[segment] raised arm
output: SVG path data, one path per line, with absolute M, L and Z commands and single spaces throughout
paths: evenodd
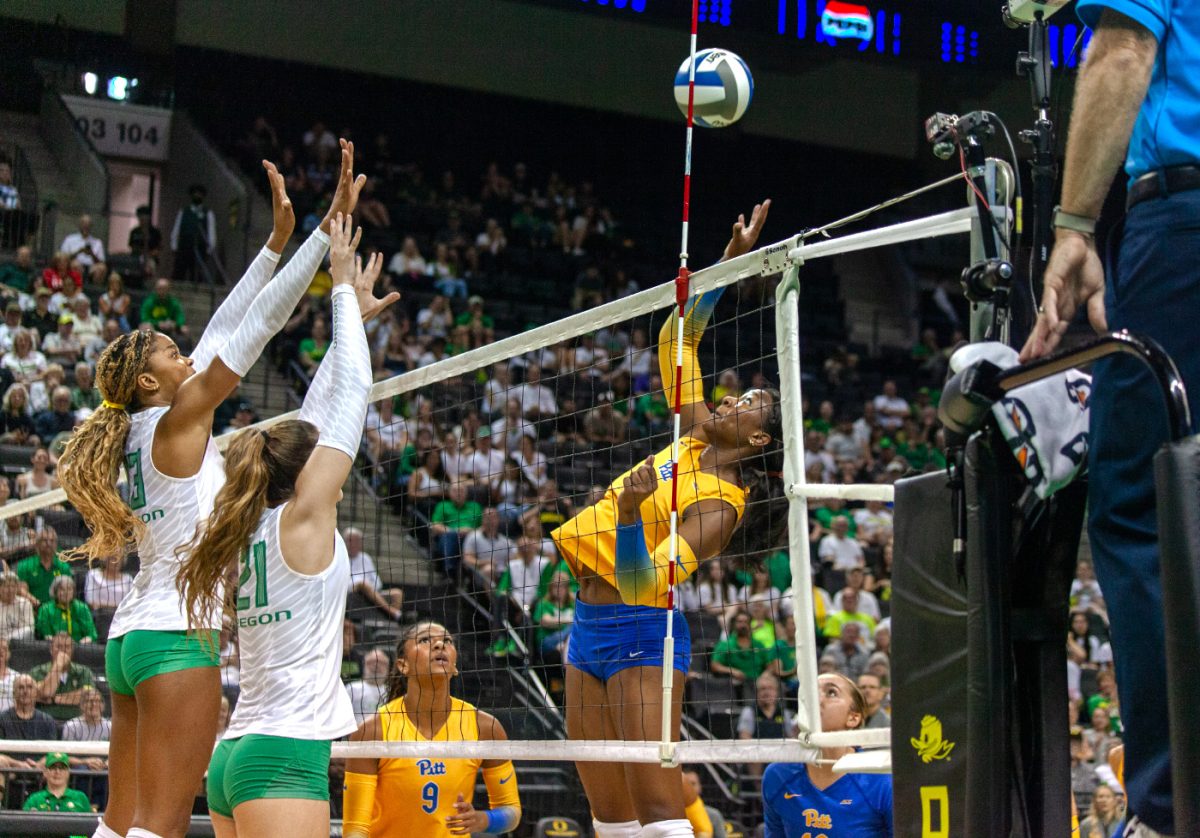
M 267 284 L 274 273 L 284 248 L 291 237 L 295 224 L 295 218 L 291 202 L 286 193 L 286 182 L 273 163 L 263 160 L 263 166 L 270 182 L 272 196 L 273 230 L 268 242 L 251 263 L 243 276 L 212 315 L 191 357 L 198 372 L 207 368 L 219 351 L 235 332 L 254 300 Z
M 298 477 L 294 498 L 284 513 L 281 534 L 284 555 L 290 565 L 303 572 L 320 572 L 330 560 L 333 552 L 317 546 L 327 544 L 336 526 L 336 505 L 359 448 L 373 378 L 369 351 L 355 287 L 373 286 L 382 267 L 382 256 L 375 254 L 364 272 L 354 255 L 362 230 L 352 236 L 351 217 L 339 215 L 332 228 L 331 242 L 333 327 L 331 345 L 315 376 L 298 417 L 315 425 L 319 433 L 317 445 Z
M 218 351 L 211 364 L 182 385 L 160 427 L 172 448 L 176 439 L 189 438 L 185 444 L 187 453 L 193 451 L 192 438 L 201 445 L 210 433 L 214 410 L 233 390 L 257 360 L 268 342 L 285 324 L 309 286 L 324 256 L 329 240 L 327 232 L 331 218 L 328 214 L 321 228 L 314 231 L 274 280 L 259 292 L 235 331 Z M 365 179 L 362 175 L 356 179 L 350 167 L 353 159 L 353 144 L 343 143 L 342 168 L 330 213 L 348 215 L 353 209 Z
M 697 349 L 715 307 L 723 292 L 723 288 L 691 296 L 684 307 L 682 375 L 679 384 L 681 391 L 681 433 L 704 439 L 703 424 L 712 416 L 705 402 L 703 376 L 697 357 Z M 679 313 L 675 309 L 660 330 L 658 341 L 658 359 L 668 405 L 674 406 L 676 380 L 677 342 L 679 330 Z M 745 221 L 744 215 L 740 215 L 733 226 L 731 238 L 725 249 L 722 261 L 742 255 L 754 247 L 769 212 L 770 199 L 754 206 L 749 224 Z

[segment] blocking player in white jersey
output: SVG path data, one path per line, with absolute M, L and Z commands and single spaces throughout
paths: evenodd
M 124 553 L 135 540 L 142 568 L 116 614 L 106 650 L 106 672 L 113 704 L 108 807 L 94 836 L 148 838 L 185 835 L 194 795 L 208 761 L 216 731 L 221 688 L 213 637 L 219 624 L 219 607 L 201 624 L 210 637 L 191 633 L 176 585 L 177 550 L 192 537 L 197 523 L 206 519 L 223 481 L 223 462 L 211 438 L 214 410 L 230 394 L 272 337 L 288 319 L 324 255 L 333 216 L 353 209 L 363 179 L 352 174 L 352 148 L 346 143 L 331 213 L 274 280 L 270 278 L 295 224 L 281 174 L 264 161 L 272 187 L 275 226 L 270 240 L 212 317 L 192 357 L 186 357 L 168 336 L 148 331 L 122 335 L 104 350 L 97 364 L 96 384 L 105 401 L 74 435 L 60 462 L 61 482 L 93 534 L 73 555 L 93 560 Z M 123 464 L 127 475 L 128 501 L 122 500 L 115 481 Z
M 337 504 L 359 448 L 372 380 L 372 363 L 355 289 L 369 296 L 383 264 L 377 253 L 364 271 L 354 255 L 359 236 L 351 237 L 351 216 L 338 216 L 331 229 L 333 341 L 311 384 L 298 419 L 281 421 L 267 429 L 246 429 L 236 437 L 226 454 L 226 483 L 217 496 L 213 512 L 187 553 L 178 578 L 192 626 L 207 626 L 205 610 L 237 562 L 236 620 L 240 652 L 240 696 L 228 727 L 211 760 L 207 784 L 209 809 L 218 838 L 315 838 L 329 835 L 328 774 L 331 742 L 358 727 L 349 698 L 340 680 L 346 599 L 350 585 L 350 559 L 337 525 Z

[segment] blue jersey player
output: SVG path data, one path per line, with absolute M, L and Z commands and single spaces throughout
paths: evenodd
M 762 780 L 766 838 L 889 838 L 893 835 L 892 782 L 890 775 L 856 774 L 836 774 L 829 765 L 787 764 L 768 765 Z M 821 727 L 828 731 L 857 729 L 863 725 L 866 715 L 866 702 L 858 688 L 850 680 L 839 674 L 824 674 L 819 677 Z M 837 759 L 849 749 L 823 749 L 823 759 Z

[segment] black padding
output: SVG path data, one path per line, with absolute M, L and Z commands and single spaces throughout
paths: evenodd
M 959 579 L 952 553 L 953 521 L 950 492 L 945 474 L 937 473 L 901 480 L 896 485 L 892 613 L 893 628 L 892 691 L 892 751 L 895 835 L 965 835 L 966 766 L 967 603 L 965 583 Z
M 1197 653 L 1200 648 L 1200 442 L 1195 437 L 1165 446 L 1155 457 L 1155 469 L 1160 557 L 1164 598 L 1172 767 L 1176 835 L 1200 835 L 1200 728 L 1195 721 L 1195 696 L 1200 693 L 1200 668 L 1197 664 Z

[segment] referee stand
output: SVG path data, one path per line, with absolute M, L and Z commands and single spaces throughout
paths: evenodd
M 1173 363 L 1154 342 L 1118 332 L 1047 359 L 1004 371 L 985 361 L 964 369 L 947 384 L 938 413 L 949 434 L 956 436 L 960 454 L 949 474 L 925 474 L 896 484 L 893 719 L 892 755 L 896 835 L 1044 836 L 1070 834 L 1071 786 L 1066 718 L 1067 686 L 1062 644 L 1068 628 L 1069 587 L 1073 579 L 1087 496 L 1086 480 L 1078 480 L 1043 502 L 1035 496 L 991 417 L 992 405 L 1011 390 L 1119 352 L 1140 357 L 1157 376 L 1168 408 L 1173 438 L 1155 458 L 1166 626 L 1176 818 L 1179 835 L 1200 835 L 1200 731 L 1187 714 L 1200 685 L 1194 652 L 1200 645 L 1200 490 L 1200 448 L 1191 434 L 1184 386 Z

